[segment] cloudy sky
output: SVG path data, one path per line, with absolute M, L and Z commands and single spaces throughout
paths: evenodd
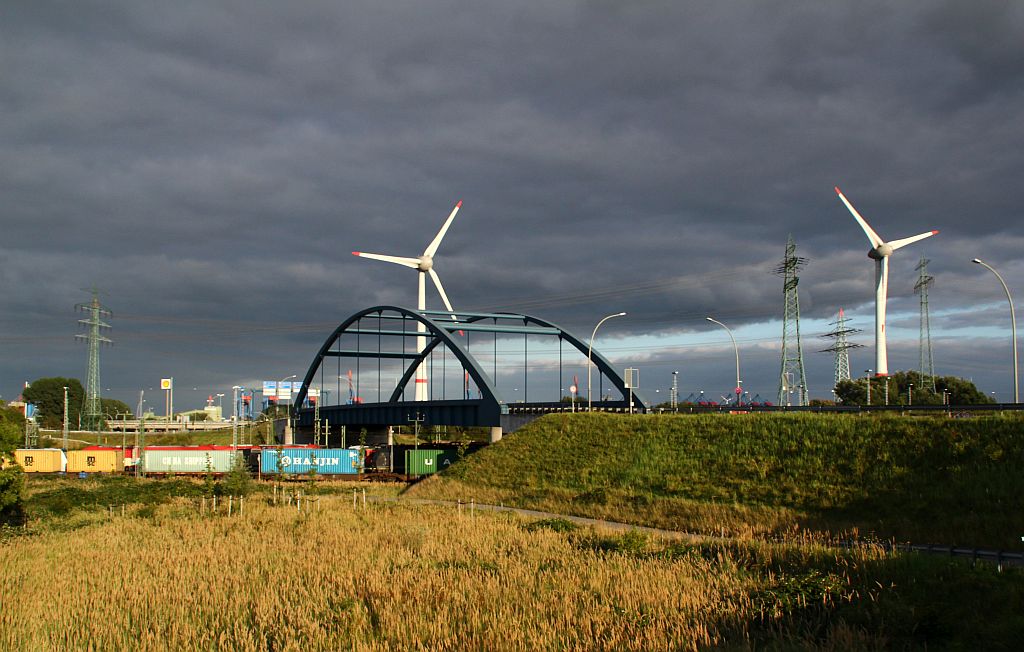
M 0 397 L 13 399 L 24 381 L 54 374 L 86 378 L 86 348 L 74 340 L 86 287 L 100 288 L 116 344 L 102 351 L 102 388 L 132 405 L 162 377 L 175 376 L 180 408 L 232 387 L 303 372 L 330 329 L 355 311 L 384 302 L 415 306 L 415 277 L 410 270 L 350 256 L 353 250 L 418 256 L 458 199 L 465 203 L 436 257 L 436 267 L 456 307 L 534 313 L 587 336 L 600 316 L 625 309 L 630 316 L 604 325 L 598 346 L 619 366 L 639 366 L 644 387 L 665 389 L 678 369 L 681 398 L 692 391 L 724 392 L 733 385 L 732 351 L 726 333 L 703 319 L 709 314 L 733 327 L 740 341 L 745 386 L 769 399 L 777 390 L 783 283 L 774 273 L 790 233 L 808 263 L 801 273 L 804 349 L 812 396 L 829 396 L 833 363 L 820 336 L 843 306 L 867 348 L 851 353 L 855 374 L 873 365 L 873 267 L 865 237 L 832 190 L 837 183 L 882 236 L 893 240 L 937 228 L 941 234 L 895 254 L 890 277 L 890 370 L 917 367 L 919 302 L 913 291 L 919 257 L 930 258 L 933 350 L 937 372 L 973 378 L 983 390 L 1008 399 L 1012 388 L 1006 299 L 995 277 L 969 260 L 977 256 L 999 269 L 1013 293 L 1024 287 L 1020 201 L 1024 151 L 1024 4 L 997 0 L 930 2 L 460 2 L 307 2 L 6 2 L 0 20 Z

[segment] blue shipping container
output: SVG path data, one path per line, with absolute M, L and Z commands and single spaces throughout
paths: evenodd
M 278 461 L 278 449 L 264 449 L 261 454 L 261 472 L 265 474 L 275 474 L 279 472 L 286 474 L 306 474 L 314 467 L 317 474 L 336 475 L 357 474 L 360 469 L 360 455 L 359 450 L 337 449 L 283 448 Z

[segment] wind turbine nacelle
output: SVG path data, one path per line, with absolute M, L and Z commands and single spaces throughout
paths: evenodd
M 433 266 L 433 261 L 431 256 L 424 255 L 419 257 L 419 265 L 418 270 L 421 272 L 427 272 L 431 270 Z
M 870 250 L 867 255 L 871 258 L 877 260 L 881 260 L 886 257 L 890 256 L 893 252 L 893 248 L 887 243 L 882 243 L 877 247 Z

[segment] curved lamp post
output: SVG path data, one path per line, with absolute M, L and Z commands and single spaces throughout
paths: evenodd
M 736 381 L 737 405 L 739 405 L 742 392 L 742 388 L 740 376 L 740 366 L 738 348 L 736 341 L 731 330 L 724 324 L 710 317 L 706 317 L 707 321 L 714 323 L 724 328 L 729 335 L 733 345 L 735 355 L 736 373 Z
M 589 413 L 592 409 L 592 387 L 591 383 L 592 377 L 592 356 L 593 342 L 599 327 L 606 321 L 612 318 L 625 316 L 626 312 L 614 313 L 603 318 L 598 322 L 593 331 L 590 340 L 588 351 L 588 409 Z
M 1010 306 L 1012 336 L 1013 366 L 1014 403 L 1019 403 L 1018 378 L 1018 362 L 1015 313 L 1012 299 L 1008 288 L 1000 274 L 988 264 L 977 258 L 971 261 L 986 268 L 994 274 L 999 281 L 1003 288 Z
M 289 397 L 286 413 L 286 434 L 290 434 L 291 428 L 291 417 L 290 410 L 291 404 L 291 400 Z M 284 381 L 296 378 L 298 374 L 293 374 L 278 381 L 278 393 L 280 393 L 280 388 Z M 290 391 L 289 396 L 290 398 Z

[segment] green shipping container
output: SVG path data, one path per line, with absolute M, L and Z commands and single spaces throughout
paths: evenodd
M 411 449 L 406 451 L 405 458 L 405 467 L 407 475 L 424 475 L 436 473 L 446 469 L 457 460 L 456 451 L 428 449 Z
M 148 473 L 204 473 L 208 471 L 212 473 L 226 473 L 231 470 L 232 462 L 232 452 L 228 450 L 204 450 L 146 449 L 142 469 Z

